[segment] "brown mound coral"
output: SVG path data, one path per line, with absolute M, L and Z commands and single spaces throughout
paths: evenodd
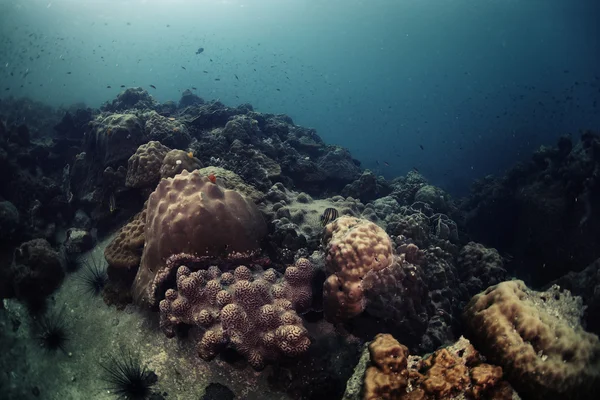
M 140 267 L 134 282 L 134 296 L 137 302 L 157 304 L 156 294 L 152 289 L 155 276 L 160 269 L 165 267 L 165 261 L 173 254 L 184 253 L 216 261 L 239 258 L 246 258 L 260 251 L 260 242 L 267 231 L 266 225 L 257 207 L 237 192 L 223 189 L 196 171 L 190 172 L 184 171 L 173 178 L 163 179 L 148 199 L 145 234 L 146 241 Z
M 346 400 L 421 400 L 454 399 L 491 399 L 502 400 L 519 399 L 507 382 L 502 380 L 502 368 L 484 363 L 482 358 L 468 341 L 462 337 L 452 346 L 438 350 L 426 359 L 416 356 L 409 356 L 407 348 L 401 344 L 389 334 L 378 334 L 368 347 L 368 357 L 367 364 L 360 364 L 349 383 L 344 398 Z M 364 377 L 363 383 L 358 379 Z
M 145 230 L 146 209 L 135 215 L 132 220 L 121 228 L 115 237 L 105 250 L 104 255 L 108 265 L 107 273 L 112 281 L 119 281 L 124 283 L 128 286 L 131 284 L 139 266 L 144 245 L 145 239 L 144 228 Z
M 168 337 L 173 337 L 177 326 L 183 324 L 192 326 L 192 333 L 198 341 L 197 350 L 200 357 L 206 360 L 212 360 L 225 346 L 230 346 L 247 358 L 248 362 L 256 369 L 262 369 L 268 361 L 278 359 L 281 355 L 295 356 L 307 350 L 310 344 L 307 332 L 300 318 L 294 310 L 294 298 L 287 297 L 292 293 L 307 293 L 310 297 L 310 282 L 304 283 L 298 282 L 298 269 L 312 276 L 312 266 L 308 260 L 302 259 L 296 265 L 288 268 L 283 279 L 272 269 L 266 271 L 258 270 L 252 271 L 245 266 L 239 266 L 232 272 L 224 272 L 215 266 L 193 272 L 186 266 L 178 266 L 176 280 L 177 290 L 169 289 L 165 292 L 165 299 L 160 302 L 160 326 Z M 280 290 L 287 286 L 290 290 Z
M 333 322 L 342 321 L 353 317 L 361 313 L 365 307 L 364 290 L 362 286 L 362 278 L 371 271 L 379 271 L 391 265 L 394 260 L 391 240 L 384 230 L 368 220 L 343 216 L 326 226 L 324 234 L 323 242 L 326 247 L 326 270 L 329 275 L 324 285 L 324 310 L 326 318 Z
M 560 292 L 558 287 L 554 287 L 547 292 L 536 292 L 528 289 L 522 281 L 515 280 L 500 283 L 473 297 L 465 310 L 464 315 L 471 336 L 482 353 L 504 368 L 510 381 L 522 393 L 538 399 L 582 399 L 595 398 L 600 387 L 600 342 L 597 336 L 584 331 L 579 323 L 581 312 L 580 299 L 573 297 L 567 292 Z
M 134 188 L 154 188 L 160 179 L 160 171 L 163 160 L 170 150 L 168 147 L 164 146 L 158 141 L 151 141 L 138 147 L 135 153 L 129 158 L 125 185 Z

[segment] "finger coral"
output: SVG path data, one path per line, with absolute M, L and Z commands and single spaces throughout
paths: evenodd
M 244 356 L 255 369 L 262 369 L 268 361 L 275 360 L 281 356 L 296 356 L 307 350 L 310 343 L 306 329 L 302 325 L 302 321 L 295 311 L 294 306 L 303 304 L 306 296 L 310 297 L 310 282 L 302 278 L 312 275 L 312 265 L 307 259 L 300 259 L 295 266 L 288 267 L 282 279 L 273 269 L 252 271 L 247 266 L 239 266 L 232 272 L 224 272 L 215 266 L 193 272 L 185 265 L 179 266 L 176 275 L 176 289 L 166 289 L 165 297 L 160 303 L 160 327 L 169 338 L 175 336 L 177 325 L 189 325 L 198 341 L 197 350 L 200 357 L 206 360 L 212 360 L 225 346 L 230 346 Z
M 500 283 L 473 297 L 464 312 L 464 317 L 474 342 L 486 357 L 503 367 L 510 381 L 520 393 L 526 394 L 535 399 L 583 399 L 594 398 L 600 388 L 600 342 L 597 336 L 584 331 L 579 322 L 581 314 L 581 299 L 572 296 L 567 292 L 560 292 L 556 285 L 547 292 L 538 292 L 528 289 L 524 282 L 516 280 Z

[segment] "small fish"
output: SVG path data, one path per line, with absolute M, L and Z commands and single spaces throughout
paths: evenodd
M 110 213 L 114 213 L 115 210 L 116 212 L 116 200 L 113 192 L 110 196 L 109 199 L 109 207 Z
M 196 87 L 192 87 L 193 90 L 197 90 L 197 88 Z
M 204 52 L 204 48 L 200 47 L 200 49 L 199 47 L 195 54 L 202 54 L 200 53 Z
M 65 73 L 69 75 L 73 73 L 71 72 L 67 72 L 68 73 Z
M 208 71 L 204 70 L 203 69 L 203 73 L 210 73 Z
M 384 165 L 386 166 L 390 166 L 390 164 L 386 161 L 384 161 Z
M 171 121 L 175 121 L 175 118 L 171 117 L 169 117 L 168 120 Z
M 109 85 L 107 86 L 105 87 L 109 89 L 112 87 Z
M 211 183 L 216 184 L 216 177 L 213 172 L 206 177 L 210 180 L 208 181 L 213 182 Z
M 121 88 L 125 88 L 125 85 L 120 85 Z
M 419 172 L 418 168 L 414 167 L 412 168 L 415 172 L 419 173 Z
M 148 85 L 154 89 L 155 89 L 157 88 L 153 85 Z
M 193 158 L 193 152 L 189 151 L 191 152 L 188 152 L 187 154 L 189 158 Z
M 168 24 L 165 26 L 168 28 L 171 26 Z
M 217 81 L 220 81 L 220 78 L 216 78 L 213 80 Z
M 276 91 L 282 91 L 278 88 L 276 88 Z
M 185 70 L 187 69 L 183 66 L 180 67 L 184 70 Z
M 424 150 L 424 149 L 423 145 L 419 144 L 419 147 L 422 149 L 420 150 Z
M 330 208 L 326 208 L 320 218 L 321 224 L 321 226 L 325 226 L 329 223 L 333 221 L 338 218 L 339 214 L 337 210 L 337 209 L 329 207 Z
M 238 79 L 239 81 L 239 78 L 235 73 L 234 75 L 237 81 Z

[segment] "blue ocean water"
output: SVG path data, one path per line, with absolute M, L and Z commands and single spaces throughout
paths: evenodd
M 395 0 L 242 0 L 213 1 L 159 0 L 1 0 L 0 19 L 0 96 L 27 96 L 56 106 L 82 102 L 94 108 L 118 95 L 121 85 L 146 87 L 159 101 L 177 100 L 185 89 L 193 88 L 203 98 L 217 98 L 229 106 L 250 102 L 258 111 L 289 114 L 299 125 L 314 127 L 326 142 L 345 146 L 367 167 L 389 178 L 417 169 L 435 184 L 455 194 L 464 194 L 473 178 L 500 172 L 544 143 L 553 143 L 558 135 L 600 127 L 600 56 L 600 3 L 592 0 L 441 0 L 419 1 Z

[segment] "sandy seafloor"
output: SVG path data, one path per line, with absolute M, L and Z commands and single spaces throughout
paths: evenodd
M 141 358 L 159 378 L 155 388 L 168 399 L 188 400 L 201 398 L 207 385 L 213 382 L 222 383 L 233 391 L 238 399 L 290 399 L 285 393 L 272 391 L 267 384 L 268 370 L 256 373 L 250 366 L 240 369 L 217 358 L 210 362 L 205 362 L 196 355 L 194 342 L 178 338 L 168 339 L 158 327 L 158 313 L 146 312 L 131 304 L 122 311 L 106 305 L 100 296 L 93 296 L 84 293 L 76 276 L 84 272 L 81 268 L 75 272 L 67 275 L 62 285 L 51 298 L 49 309 L 64 307 L 66 318 L 71 328 L 66 348 L 67 354 L 60 351 L 50 353 L 41 347 L 32 330 L 32 321 L 25 307 L 14 299 L 4 300 L 5 311 L 0 312 L 0 351 L 4 360 L 0 362 L 3 371 L 0 380 L 0 399 L 8 400 L 45 399 L 51 400 L 88 399 L 115 399 L 114 395 L 106 389 L 107 385 L 101 378 L 104 371 L 98 363 L 106 360 L 108 354 L 119 354 L 119 346 L 139 352 Z M 93 250 L 80 256 L 82 263 L 94 256 L 98 260 L 103 260 L 103 251 L 115 235 L 110 235 L 97 244 Z M 33 395 L 34 387 L 39 388 L 39 396 Z M 13 321 L 22 321 L 16 330 Z

